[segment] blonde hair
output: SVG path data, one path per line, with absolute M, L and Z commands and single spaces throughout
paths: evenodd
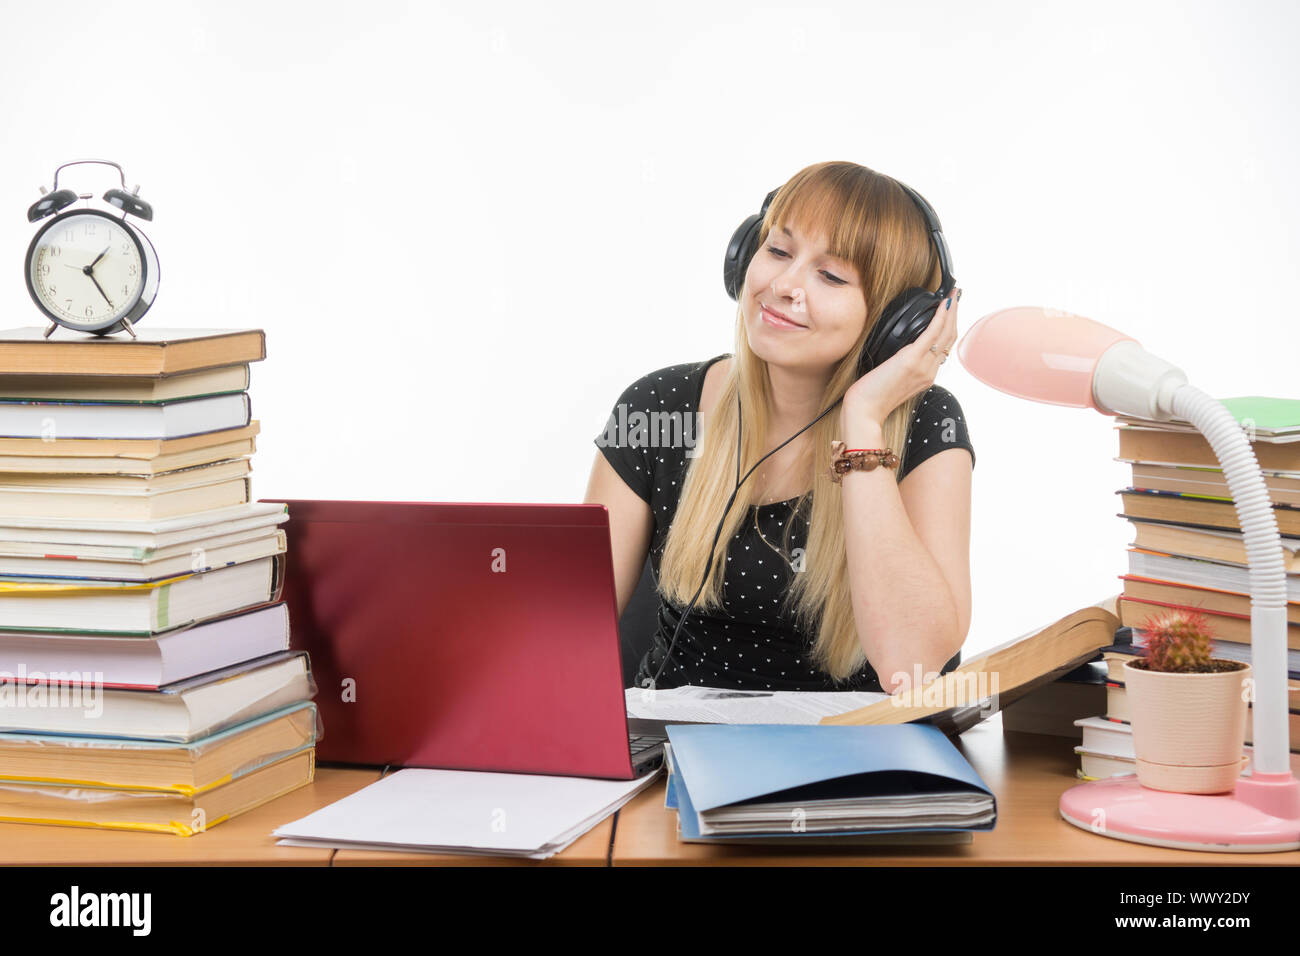
M 806 235 L 827 237 L 829 252 L 854 264 L 861 280 L 867 318 L 859 338 L 834 369 L 818 407 L 823 409 L 840 399 L 858 377 L 860 351 L 888 303 L 908 288 L 938 288 L 942 271 L 922 213 L 897 181 L 851 162 L 824 162 L 802 169 L 777 191 L 759 230 L 759 250 L 774 226 L 795 225 Z M 750 349 L 743 322 L 743 290 L 736 312 L 735 357 L 688 471 L 661 560 L 659 591 L 684 609 L 694 595 L 710 559 L 706 551 L 735 482 L 738 421 L 733 411 L 738 393 L 742 402 L 744 430 L 740 438 L 741 476 L 771 449 L 760 446 L 768 432 L 772 393 L 766 363 Z M 808 430 L 810 455 L 798 466 L 812 488 L 796 501 L 795 514 L 812 504 L 802 572 L 795 575 L 782 607 L 794 611 L 797 627 L 816 636 L 812 651 L 813 662 L 837 681 L 851 677 L 866 663 L 854 620 L 845 551 L 840 490 L 827 476 L 831 440 L 843 437 L 841 404 Z M 755 482 L 742 484 L 718 538 L 708 584 L 695 605 L 700 610 L 720 609 L 726 548 L 755 504 Z M 907 430 L 920 394 L 896 407 L 883 421 L 884 443 L 903 459 L 894 474 L 897 481 L 905 463 Z M 788 554 L 792 521 L 786 521 L 782 547 Z

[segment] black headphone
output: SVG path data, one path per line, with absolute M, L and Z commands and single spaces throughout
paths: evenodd
M 112 166 L 118 170 L 122 188 L 108 190 L 103 197 L 104 201 L 128 214 L 150 222 L 154 218 L 151 205 L 138 197 L 139 185 L 129 194 L 125 189 L 126 184 L 122 168 L 116 162 L 99 160 L 79 160 L 63 164 L 56 168 L 53 185 L 54 191 L 47 194 L 45 189 L 41 186 L 42 198 L 30 207 L 27 214 L 29 222 L 35 222 L 54 214 L 76 202 L 81 196 L 72 189 L 58 189 L 59 172 L 69 166 L 81 164 L 102 164 Z
M 939 306 L 955 287 L 950 257 L 937 215 L 919 193 L 900 182 L 898 183 L 920 208 L 939 256 L 941 271 L 941 287 L 937 292 L 919 288 L 908 289 L 898 295 L 887 305 L 864 345 L 859 362 L 859 378 L 916 340 L 928 326 Z M 711 572 L 720 532 L 741 486 L 767 457 L 784 447 L 834 409 L 842 399 L 836 401 L 800 430 L 765 455 L 742 477 L 740 473 L 741 438 L 743 434 L 743 418 L 739 395 L 737 391 L 738 425 L 736 459 L 736 483 L 715 530 L 704 575 L 690 603 L 679 619 L 669 646 L 654 676 L 648 679 L 648 686 L 653 688 L 670 658 L 682 625 L 693 608 Z M 733 235 L 724 256 L 724 284 L 729 297 L 738 300 L 749 264 L 756 251 L 761 224 L 777 189 L 767 194 L 759 214 L 748 216 Z
M 937 250 L 941 269 L 941 286 L 938 292 L 919 288 L 908 289 L 898 295 L 887 305 L 864 345 L 859 364 L 859 377 L 886 361 L 902 348 L 916 340 L 925 330 L 938 308 L 954 287 L 950 255 L 938 218 L 930 205 L 914 190 L 900 182 L 899 186 L 912 198 L 926 219 L 927 227 Z M 724 258 L 724 287 L 732 300 L 738 300 L 749 264 L 756 251 L 762 222 L 777 190 L 768 193 L 758 214 L 749 216 L 736 230 L 728 244 Z

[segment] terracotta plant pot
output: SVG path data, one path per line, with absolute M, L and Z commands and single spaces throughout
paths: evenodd
M 1218 661 L 1223 665 L 1238 665 L 1233 669 L 1207 673 L 1161 672 L 1135 667 L 1131 661 L 1124 664 L 1125 677 L 1139 782 L 1149 788 L 1184 793 L 1222 793 L 1232 791 L 1245 765 L 1244 742 L 1247 702 L 1244 683 L 1252 674 L 1249 663 Z

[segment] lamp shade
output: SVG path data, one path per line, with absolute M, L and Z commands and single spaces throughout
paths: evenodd
M 1018 397 L 1046 403 L 1107 411 L 1094 399 L 1094 377 L 1100 357 L 1117 342 L 1136 340 L 1099 322 L 1075 314 L 1038 307 L 1014 307 L 996 311 L 979 319 L 958 342 L 957 353 L 960 361 L 971 374 L 989 386 Z

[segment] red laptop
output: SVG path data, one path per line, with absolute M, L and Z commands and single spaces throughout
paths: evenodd
M 282 597 L 288 604 L 292 648 L 308 650 L 323 727 L 316 759 L 335 762 L 635 779 L 662 762 L 662 738 L 630 737 L 627 724 L 608 518 L 604 505 L 380 502 L 288 499 L 286 575 Z

